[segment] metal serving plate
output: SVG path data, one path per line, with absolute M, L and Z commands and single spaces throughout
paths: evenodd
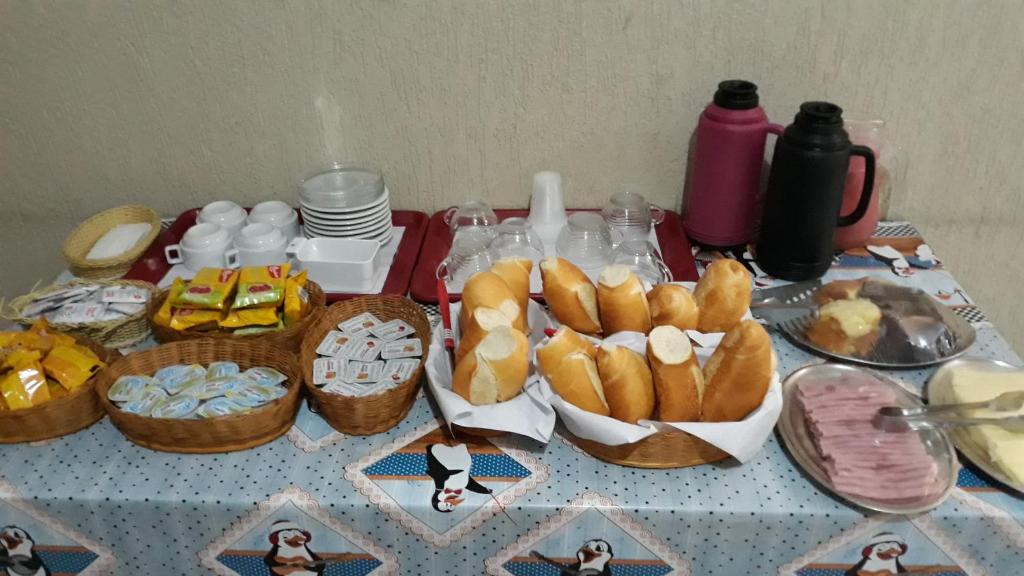
M 779 330 L 798 345 L 826 357 L 848 362 L 883 368 L 918 368 L 945 362 L 964 354 L 975 341 L 976 335 L 973 326 L 946 306 L 936 301 L 922 290 L 881 282 L 868 281 L 858 296 L 872 300 L 882 311 L 879 337 L 871 350 L 863 357 L 842 355 L 819 347 L 806 337 L 806 331 L 817 318 L 813 314 L 778 325 Z
M 963 369 L 992 372 L 1024 372 L 1024 368 L 1014 366 L 1001 361 L 975 358 L 963 358 L 954 360 L 940 367 L 928 381 L 926 389 L 928 403 L 932 405 L 955 403 L 952 392 L 952 374 L 954 370 Z M 967 432 L 967 428 L 954 427 L 948 433 L 956 448 L 971 462 L 998 482 L 1016 491 L 1024 493 L 1024 484 L 1013 481 L 991 462 L 984 447 L 980 446 Z
M 875 500 L 846 494 L 836 490 L 830 481 L 806 423 L 802 407 L 796 396 L 797 387 L 801 385 L 813 385 L 842 384 L 851 377 L 863 378 L 868 377 L 886 384 L 895 391 L 899 405 L 906 407 L 921 407 L 921 401 L 897 383 L 876 372 L 853 366 L 826 363 L 803 367 L 789 375 L 783 383 L 784 406 L 777 427 L 785 446 L 801 468 L 817 483 L 836 496 L 852 504 L 866 509 L 885 513 L 902 514 L 915 514 L 930 510 L 941 504 L 955 488 L 959 466 L 953 445 L 948 437 L 942 430 L 936 429 L 923 430 L 918 432 L 927 452 L 935 461 L 938 467 L 935 483 L 928 497 L 916 499 L 892 500 Z

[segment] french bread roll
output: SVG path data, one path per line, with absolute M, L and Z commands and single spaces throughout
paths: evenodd
M 561 326 L 543 347 L 537 348 L 536 353 L 540 372 L 550 379 L 564 358 L 575 352 L 583 352 L 596 359 L 597 353 L 597 347 L 567 326 Z
M 530 298 L 530 279 L 533 263 L 529 258 L 505 258 L 494 263 L 490 270 L 502 278 L 510 288 L 519 306 L 520 323 L 524 333 L 529 334 L 528 321 L 528 305 Z
M 643 356 L 626 347 L 605 343 L 600 346 L 597 353 L 597 366 L 607 404 L 609 408 L 611 417 L 626 422 L 635 424 L 638 420 L 650 418 L 654 411 L 656 399 L 651 370 Z
M 547 258 L 541 262 L 540 266 L 543 284 L 543 293 L 549 308 L 560 322 L 583 334 L 597 334 L 601 332 L 601 325 L 598 312 L 596 289 L 588 277 L 578 268 L 567 260 L 560 258 Z
M 467 280 L 464 286 L 462 294 L 462 304 L 460 312 L 460 329 L 465 332 L 472 314 L 477 307 L 485 307 L 498 310 L 511 319 L 514 327 L 525 332 L 524 317 L 520 317 L 520 308 L 510 287 L 498 274 L 488 271 L 476 273 Z
M 488 333 L 495 328 L 501 326 L 512 327 L 513 321 L 500 311 L 492 308 L 478 307 L 473 311 L 467 324 L 465 331 L 461 334 L 459 344 L 456 350 L 455 357 L 457 364 L 468 353 L 473 350 Z
M 709 422 L 740 421 L 762 403 L 771 381 L 775 360 L 770 337 L 760 324 L 751 319 L 738 324 L 727 332 L 720 344 L 704 367 L 705 390 L 703 400 L 702 421 Z
M 571 353 L 562 360 L 548 378 L 551 387 L 564 400 L 586 411 L 606 416 L 610 415 L 610 410 L 604 394 L 602 385 L 594 358 L 582 350 Z
M 697 358 L 686 334 L 674 326 L 656 326 L 648 336 L 647 352 L 657 396 L 658 408 L 658 419 L 667 422 L 687 422 L 700 421 L 705 383 Z
M 507 326 L 498 326 L 490 331 L 470 353 L 457 363 L 453 376 L 453 391 L 474 405 L 483 405 L 510 400 L 520 393 L 528 376 L 529 358 L 529 342 L 522 332 Z
M 862 278 L 853 280 L 836 280 L 825 284 L 819 288 L 814 295 L 814 300 L 820 307 L 836 300 L 847 300 L 856 299 L 868 278 Z
M 646 334 L 651 328 L 650 310 L 642 281 L 625 265 L 612 265 L 604 268 L 600 275 L 597 288 L 597 297 L 600 315 L 601 325 L 605 334 L 611 334 L 623 331 L 632 331 Z
M 865 356 L 873 349 L 880 335 L 881 309 L 869 299 L 854 298 L 834 300 L 820 307 L 817 318 L 806 330 L 807 339 L 819 347 L 841 355 Z
M 751 275 L 742 264 L 735 260 L 723 258 L 716 260 L 710 265 L 698 282 L 694 294 L 699 310 L 698 330 L 705 333 L 727 331 L 738 323 L 750 305 L 752 292 Z
M 698 329 L 699 309 L 693 296 L 685 287 L 672 284 L 660 284 L 652 288 L 647 294 L 652 322 L 652 326 L 673 326 L 681 330 L 694 330 Z

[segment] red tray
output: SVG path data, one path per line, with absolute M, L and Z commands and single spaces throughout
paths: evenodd
M 427 214 L 419 211 L 392 211 L 392 225 L 405 227 L 405 231 L 381 293 L 405 296 L 408 290 L 413 270 L 422 245 L 428 222 Z M 128 279 L 146 281 L 156 284 L 165 276 L 171 267 L 166 261 L 164 254 L 164 247 L 177 243 L 188 228 L 195 224 L 199 208 L 193 208 L 179 215 L 169 228 L 162 231 L 154 242 L 123 278 Z M 326 301 L 330 303 L 361 296 L 360 294 L 326 292 Z
M 422 250 L 413 273 L 410 289 L 410 296 L 417 301 L 427 303 L 438 303 L 436 275 L 436 268 L 449 252 L 451 244 L 449 228 L 443 221 L 444 211 L 440 211 L 431 216 Z M 697 281 L 698 274 L 688 239 L 683 231 L 681 219 L 677 213 L 666 210 L 664 220 L 654 228 L 661 248 L 662 256 L 676 281 Z M 517 216 L 524 217 L 528 215 L 528 209 L 499 209 L 494 211 L 500 219 Z M 457 302 L 460 298 L 461 294 L 451 294 L 450 299 Z M 540 300 L 540 295 L 534 293 L 533 298 Z

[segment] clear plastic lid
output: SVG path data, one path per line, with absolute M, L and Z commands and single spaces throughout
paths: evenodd
M 315 207 L 336 208 L 355 208 L 368 205 L 380 199 L 385 191 L 383 178 L 378 169 L 362 165 L 335 163 L 326 170 L 313 175 L 306 179 L 300 184 L 299 193 L 302 202 Z

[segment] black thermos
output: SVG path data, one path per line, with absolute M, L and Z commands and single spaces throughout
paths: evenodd
M 807 102 L 802 104 L 793 124 L 789 125 L 776 143 L 768 183 L 759 239 L 756 246 L 756 259 L 762 269 L 776 278 L 793 281 L 800 281 L 821 277 L 832 264 L 834 236 L 837 226 L 850 225 L 862 218 L 868 208 L 874 182 L 875 156 L 869 147 L 852 145 L 843 127 L 842 108 L 827 102 Z M 854 211 L 845 217 L 839 217 L 850 155 L 859 155 L 865 158 L 864 188 Z

